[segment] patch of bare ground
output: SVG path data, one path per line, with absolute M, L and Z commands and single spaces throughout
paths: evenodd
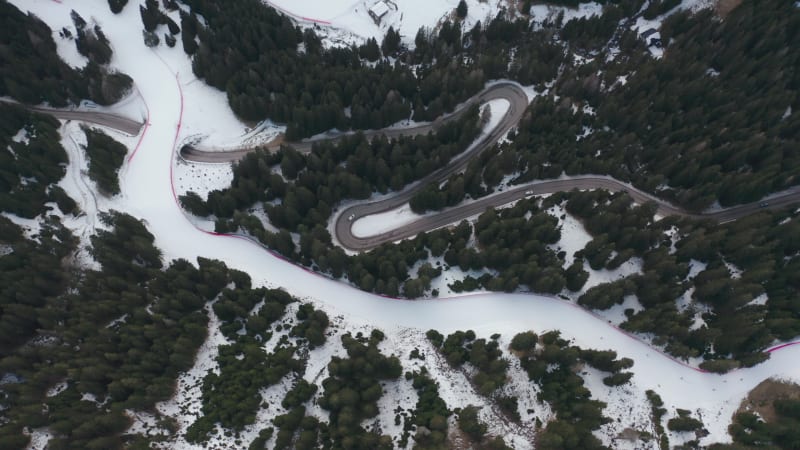
M 285 139 L 285 135 L 284 133 L 280 133 L 274 138 L 268 142 L 263 145 L 265 147 L 269 149 L 273 149 L 278 148 L 283 144 L 286 142 Z
M 743 0 L 718 0 L 716 6 L 716 10 L 719 16 L 724 19 L 730 12 L 741 4 Z
M 774 409 L 773 402 L 779 399 L 800 399 L 800 385 L 781 380 L 773 379 L 767 379 L 754 388 L 742 402 L 736 414 L 743 412 L 754 412 L 761 416 L 765 422 L 773 422 L 777 417 Z
M 459 427 L 456 420 L 451 420 L 449 425 L 447 441 L 448 447 L 446 448 L 452 449 L 465 450 L 474 448 L 473 447 L 471 440 Z
M 621 431 L 618 435 L 618 439 L 628 441 L 633 443 L 642 439 L 644 433 L 632 428 L 628 427 Z

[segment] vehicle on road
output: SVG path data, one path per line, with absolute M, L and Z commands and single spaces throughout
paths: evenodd
M 759 203 L 759 207 L 761 208 L 765 208 L 765 207 L 769 206 L 769 202 L 765 201 L 763 201 Z

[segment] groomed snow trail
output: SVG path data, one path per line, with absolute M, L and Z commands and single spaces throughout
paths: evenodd
M 171 175 L 176 144 L 210 119 L 196 111 L 203 110 L 202 90 L 193 89 L 193 94 L 182 99 L 180 85 L 186 87 L 194 78 L 180 49 L 161 46 L 152 51 L 143 45 L 137 2 L 131 2 L 119 16 L 111 15 L 106 0 L 89 0 L 62 4 L 47 0 L 12 0 L 20 9 L 32 11 L 56 29 L 68 22 L 70 9 L 75 9 L 85 18 L 96 18 L 115 48 L 113 65 L 133 77 L 150 112 L 150 126 L 121 181 L 123 194 L 113 207 L 144 220 L 167 259 L 183 258 L 193 261 L 199 256 L 222 260 L 231 267 L 250 273 L 255 283 L 284 288 L 297 297 L 311 300 L 335 315 L 344 313 L 351 322 L 386 328 L 407 327 L 425 330 L 432 328 L 448 333 L 458 329 L 474 329 L 481 337 L 497 332 L 507 335 L 530 329 L 540 332 L 555 329 L 585 348 L 613 349 L 621 356 L 634 359 L 635 384 L 641 389 L 653 389 L 661 395 L 668 408 L 687 407 L 702 411 L 713 441 L 728 440 L 726 429 L 729 419 L 746 393 L 764 379 L 775 376 L 800 381 L 800 346 L 790 346 L 773 353 L 770 360 L 754 368 L 741 370 L 722 376 L 698 372 L 675 362 L 647 345 L 620 332 L 601 319 L 561 300 L 529 294 L 483 294 L 424 301 L 400 301 L 365 293 L 342 283 L 319 276 L 272 255 L 259 246 L 246 240 L 208 234 L 197 229 L 188 221 L 174 199 Z M 231 121 L 232 114 L 227 107 L 218 110 L 219 120 Z

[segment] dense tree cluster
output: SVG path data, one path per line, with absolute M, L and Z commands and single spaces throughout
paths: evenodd
M 292 401 L 284 401 L 283 407 L 288 409 L 288 413 L 276 416 L 273 422 L 279 429 L 273 449 L 287 449 L 310 450 L 320 448 L 323 442 L 329 444 L 327 423 L 321 423 L 317 418 L 305 415 L 306 408 L 300 403 L 307 402 L 316 391 L 316 385 L 310 385 L 301 379 L 287 395 Z
M 668 429 L 679 432 L 696 431 L 703 428 L 703 422 L 690 416 L 692 411 L 681 409 L 677 409 L 677 416 L 669 420 L 667 424 Z
M 288 124 L 287 135 L 289 139 L 301 138 L 334 128 L 347 129 L 351 127 L 359 129 L 378 128 L 409 117 L 416 84 L 411 70 L 383 62 L 371 69 L 362 64 L 356 51 L 349 49 L 324 50 L 318 37 L 311 31 L 302 32 L 287 18 L 256 0 L 250 0 L 223 6 L 211 1 L 193 0 L 187 3 L 207 20 L 208 28 L 198 28 L 201 45 L 195 56 L 193 65 L 195 73 L 212 85 L 227 91 L 230 103 L 235 112 L 245 120 L 260 120 L 267 118 Z M 481 86 L 481 79 L 473 91 L 465 94 L 470 95 Z M 345 107 L 350 109 L 349 118 L 345 113 Z M 304 51 L 297 51 L 300 44 Z
M 259 393 L 261 389 L 277 383 L 288 374 L 295 371 L 301 373 L 304 369 L 304 364 L 293 357 L 297 348 L 284 341 L 276 347 L 272 353 L 267 354 L 257 340 L 220 346 L 217 360 L 220 365 L 220 374 L 210 373 L 203 379 L 203 415 L 190 426 L 185 437 L 191 442 L 204 442 L 218 422 L 223 428 L 241 431 L 245 425 L 253 424 L 262 401 Z
M 523 171 L 520 181 L 570 174 L 605 173 L 693 209 L 703 209 L 718 200 L 723 206 L 751 201 L 797 184 L 798 154 L 787 150 L 797 145 L 800 115 L 791 113 L 800 108 L 795 67 L 800 57 L 797 32 L 800 19 L 790 1 L 770 0 L 765 2 L 745 1 L 720 22 L 709 9 L 695 14 L 684 10 L 668 17 L 661 28 L 661 41 L 670 43 L 662 60 L 650 58 L 641 41 L 623 32 L 619 41 L 623 55 L 609 63 L 598 57 L 583 65 L 568 68 L 556 84 L 557 94 L 536 98 L 530 114 L 522 122 L 511 146 L 506 150 L 517 163 L 503 174 Z M 569 23 L 564 28 L 584 32 L 588 29 Z M 485 167 L 487 184 L 497 175 Z M 617 77 L 624 75 L 627 81 L 621 84 Z
M 542 389 L 538 396 L 539 400 L 548 402 L 556 414 L 556 419 L 548 423 L 537 439 L 537 448 L 546 449 L 599 449 L 606 448 L 591 432 L 610 420 L 601 414 L 605 404 L 591 398 L 591 393 L 584 385 L 584 381 L 575 371 L 576 364 L 583 361 L 599 370 L 608 372 L 612 375 L 623 373 L 619 371 L 632 366 L 632 361 L 627 359 L 617 360 L 615 351 L 582 350 L 561 338 L 559 332 L 553 331 L 538 337 L 533 333 L 529 332 L 515 336 L 512 342 L 512 348 L 520 359 L 522 367 L 527 371 L 530 380 L 538 384 Z
M 415 431 L 414 440 L 414 449 L 439 449 L 446 441 L 448 430 L 448 418 L 452 415 L 444 400 L 440 397 L 438 383 L 428 375 L 427 369 L 423 366 L 419 372 L 406 372 L 406 379 L 412 379 L 412 387 L 416 390 L 418 397 L 416 405 L 411 417 L 404 422 L 404 436 L 398 444 L 403 447 L 408 435 L 411 431 Z
M 257 0 L 250 0 L 223 7 L 209 0 L 192 0 L 187 2 L 195 13 L 201 14 L 207 21 L 207 27 L 195 27 L 201 42 L 199 49 L 195 48 L 194 29 L 188 34 L 184 23 L 184 47 L 188 53 L 195 53 L 194 72 L 210 84 L 226 91 L 233 110 L 245 120 L 261 120 L 266 118 L 287 124 L 287 136 L 291 141 L 331 129 L 374 129 L 411 117 L 417 120 L 432 120 L 478 91 L 486 80 L 512 76 L 524 83 L 540 83 L 554 78 L 563 56 L 558 44 L 542 38 L 543 33 L 529 30 L 525 21 L 509 22 L 502 13 L 484 27 L 478 23 L 469 35 L 462 36 L 461 25 L 445 21 L 438 34 L 422 29 L 415 38 L 416 49 L 410 51 L 404 49 L 398 32 L 390 27 L 379 49 L 376 40 L 369 40 L 360 47 L 324 49 L 318 36 L 310 29 L 301 32 L 290 20 Z M 381 56 L 398 58 L 394 65 Z M 514 51 L 514 65 L 506 64 Z
M 230 339 L 236 340 L 240 330 L 244 328 L 248 336 L 258 340 L 267 339 L 271 336 L 268 332 L 271 324 L 283 316 L 287 305 L 295 300 L 291 296 L 281 290 L 266 290 L 260 289 L 248 291 L 237 291 L 225 290 L 213 305 L 213 311 L 220 318 L 221 324 L 220 328 L 223 334 Z M 264 302 L 259 309 L 251 314 L 256 305 L 262 301 Z M 246 278 L 237 272 L 233 272 L 237 277 Z
M 348 358 L 333 357 L 328 365 L 329 377 L 322 381 L 323 393 L 318 405 L 330 412 L 330 436 L 334 448 L 356 448 L 389 449 L 393 448 L 391 437 L 365 430 L 361 425 L 364 420 L 373 417 L 378 413 L 377 402 L 383 394 L 380 382 L 384 380 L 393 380 L 399 378 L 402 373 L 402 368 L 397 356 L 384 356 L 377 347 L 384 337 L 380 331 L 374 330 L 368 339 L 355 337 L 348 334 L 342 335 L 342 343 L 347 353 Z
M 89 168 L 88 175 L 97 185 L 101 193 L 109 195 L 115 195 L 120 192 L 118 176 L 118 172 L 122 164 L 127 153 L 127 148 L 122 144 L 112 138 L 99 129 L 92 129 L 87 127 L 83 127 L 87 142 L 84 148 L 89 161 Z
M 774 409 L 774 417 L 767 421 L 752 412 L 739 412 L 734 417 L 734 422 L 728 429 L 733 438 L 734 444 L 716 444 L 708 447 L 712 450 L 732 450 L 758 448 L 763 448 L 787 450 L 796 448 L 800 443 L 800 400 L 794 398 L 774 399 L 771 404 Z
M 506 371 L 508 367 L 508 361 L 502 357 L 502 352 L 496 339 L 487 340 L 482 338 L 476 339 L 475 333 L 471 330 L 465 332 L 457 331 L 444 338 L 435 330 L 428 330 L 429 339 L 434 346 L 446 359 L 451 366 L 457 368 L 468 362 L 477 370 L 471 380 L 478 392 L 485 396 L 491 396 L 506 383 Z
M 266 448 L 266 443 L 270 440 L 274 433 L 274 427 L 268 427 L 259 431 L 258 436 L 252 441 L 248 447 L 248 450 L 262 450 Z
M 0 357 L 4 358 L 12 355 L 15 348 L 35 335 L 37 330 L 51 325 L 51 314 L 48 309 L 70 284 L 70 274 L 62 269 L 62 261 L 70 255 L 76 246 L 76 238 L 54 218 L 45 221 L 38 235 L 38 242 L 25 238 L 21 229 L 5 217 L 0 215 L 0 255 L 0 316 Z
M 160 10 L 158 0 L 146 0 L 145 4 L 140 6 L 140 15 L 144 28 L 142 32 L 145 45 L 149 47 L 154 47 L 160 44 L 160 40 L 156 32 L 156 28 L 162 24 L 167 26 L 168 32 L 163 33 L 166 44 L 170 47 L 175 47 L 177 40 L 175 37 L 181 30 L 177 23 L 165 13 Z M 169 10 L 177 10 L 179 6 L 173 1 L 164 1 L 164 7 Z M 194 36 L 192 35 L 186 39 L 193 40 Z M 195 42 L 190 42 L 189 47 Z
M 310 349 L 312 349 L 325 343 L 326 338 L 324 334 L 329 324 L 329 319 L 325 311 L 317 310 L 310 304 L 305 304 L 300 306 L 296 314 L 299 323 L 291 329 L 290 335 L 303 338 L 307 341 Z
M 89 59 L 90 61 L 99 65 L 109 64 L 113 52 L 105 35 L 99 25 L 91 27 L 86 22 L 76 11 L 72 10 L 71 15 L 76 31 L 76 37 L 75 42 L 78 52 Z
M 0 41 L 7 43 L 0 55 L 0 95 L 7 95 L 21 102 L 32 104 L 48 103 L 54 106 L 62 106 L 79 103 L 83 98 L 105 105 L 114 103 L 127 93 L 132 84 L 132 79 L 124 74 L 110 72 L 103 66 L 110 58 L 111 50 L 99 27 L 88 28 L 82 18 L 76 14 L 76 25 L 82 23 L 84 27 L 78 28 L 77 46 L 80 51 L 89 57 L 89 62 L 83 69 L 77 70 L 70 67 L 59 57 L 51 30 L 44 22 L 31 14 L 26 15 L 5 0 L 0 2 Z
M 485 437 L 488 427 L 479 420 L 478 415 L 480 408 L 471 405 L 467 407 L 462 408 L 458 415 L 458 422 L 459 428 L 463 431 L 474 441 L 480 442 Z
M 75 244 L 67 230 L 56 226 L 44 227 L 38 242 L 20 240 L 12 245 L 14 252 L 0 257 L 3 266 L 13 267 L 15 260 L 35 257 L 38 262 L 25 267 L 29 275 L 18 274 L 18 281 L 9 280 L 7 287 L 24 289 L 25 278 L 39 279 L 37 292 L 26 290 L 38 304 L 27 304 L 20 298 L 5 297 L 2 313 L 3 323 L 26 310 L 39 311 L 35 322 L 14 321 L 24 334 L 4 341 L 0 372 L 19 381 L 2 385 L 3 418 L 6 424 L 0 431 L 0 447 L 23 448 L 29 439 L 22 427 L 48 427 L 54 435 L 48 446 L 65 449 L 120 448 L 125 440 L 119 435 L 130 425 L 124 409 L 147 409 L 172 396 L 177 373 L 191 367 L 196 350 L 205 338 L 207 318 L 201 307 L 232 282 L 223 263 L 200 259 L 198 268 L 182 259 L 163 269 L 159 251 L 153 245 L 153 237 L 140 222 L 129 216 L 114 212 L 102 217 L 108 228 L 92 238 L 92 254 L 103 270 L 88 270 L 63 265 L 58 252 L 69 252 Z M 47 271 L 31 270 L 43 267 L 51 251 L 59 261 Z M 3 240 L 22 235 L 7 223 Z M 47 391 L 61 381 L 66 389 L 48 398 Z M 34 338 L 18 347 L 12 346 L 26 336 Z
M 456 14 L 459 19 L 465 19 L 468 13 L 468 7 L 465 1 L 464 0 L 460 0 L 456 8 Z
M 215 424 L 236 431 L 254 422 L 256 414 L 261 407 L 260 390 L 277 383 L 291 373 L 302 375 L 305 370 L 305 362 L 297 356 L 300 343 L 290 343 L 287 336 L 283 335 L 271 353 L 265 352 L 262 343 L 272 338 L 272 325 L 284 316 L 288 304 L 296 300 L 283 290 L 259 288 L 253 289 L 224 290 L 212 307 L 222 322 L 221 330 L 234 343 L 220 347 L 217 359 L 220 365 L 220 374 L 209 373 L 203 380 L 203 415 L 187 430 L 187 439 L 196 442 L 204 442 L 214 430 Z M 276 419 L 278 442 L 291 441 L 306 412 L 302 406 L 314 393 L 316 387 L 299 380 L 283 401 L 283 407 L 290 411 Z M 296 317 L 300 322 L 291 329 L 290 335 L 305 338 L 310 348 L 324 343 L 328 319 L 324 312 L 315 310 L 309 303 L 299 306 Z M 280 324 L 274 330 L 278 329 L 289 324 Z M 278 448 L 289 448 L 287 443 Z
M 589 192 L 573 192 L 566 204 L 566 211 L 581 219 L 587 231 L 593 236 L 593 240 L 587 244 L 579 256 L 583 256 L 591 268 L 597 270 L 604 268 L 615 269 L 634 256 L 642 256 L 655 245 L 659 244 L 663 238 L 664 229 L 655 224 L 656 204 L 651 202 L 635 206 L 631 197 L 624 193 L 611 196 L 605 191 L 593 191 Z
M 444 255 L 445 261 L 452 266 L 458 266 L 465 270 L 479 270 L 484 267 L 495 272 L 496 276 L 486 275 L 477 281 L 484 287 L 490 290 L 512 292 L 525 285 L 532 291 L 546 293 L 558 293 L 564 288 L 566 280 L 562 267 L 563 262 L 548 245 L 556 243 L 560 238 L 560 231 L 557 226 L 558 219 L 538 208 L 538 199 L 524 199 L 511 208 L 499 210 L 489 210 L 480 216 L 474 226 L 474 232 L 478 245 L 474 248 L 466 246 L 466 241 L 455 241 Z M 457 283 L 450 287 L 457 291 L 475 289 L 472 279 L 468 278 L 462 283 Z
M 800 226 L 795 213 L 766 211 L 724 224 L 671 217 L 655 221 L 654 210 L 651 205 L 633 206 L 625 194 L 610 194 L 597 191 L 574 193 L 557 197 L 568 198 L 565 208 L 583 221 L 595 238 L 577 255 L 595 268 L 612 268 L 632 257 L 641 258 L 643 273 L 591 288 L 578 299 L 579 303 L 587 307 L 602 310 L 623 302 L 625 296 L 634 295 L 645 309 L 639 312 L 627 311 L 628 320 L 621 325 L 628 330 L 655 334 L 655 344 L 664 345 L 671 354 L 681 357 L 702 356 L 707 360 L 703 365 L 705 369 L 724 372 L 740 365 L 751 366 L 769 357 L 761 351 L 775 339 L 788 340 L 800 333 L 800 315 L 794 300 L 799 288 L 790 275 L 796 271 Z M 695 303 L 679 307 L 677 301 L 684 296 Z M 690 266 L 702 267 L 690 277 Z M 702 327 L 692 326 L 698 318 L 703 320 Z M 752 301 L 760 297 L 766 298 L 766 302 Z
M 620 21 L 623 17 L 623 11 L 618 7 L 614 5 L 608 5 L 603 8 L 603 13 L 599 15 L 595 15 L 588 17 L 583 17 L 568 21 L 563 26 L 561 33 L 562 38 L 578 49 L 599 50 L 610 40 L 616 31 Z
M 65 174 L 65 165 L 68 161 L 67 155 L 60 143 L 59 122 L 51 117 L 28 112 L 20 107 L 0 102 L 0 145 L 4 150 L 0 152 L 0 210 L 28 218 L 36 217 L 43 211 L 45 203 L 57 200 L 54 196 L 53 184 L 59 181 Z

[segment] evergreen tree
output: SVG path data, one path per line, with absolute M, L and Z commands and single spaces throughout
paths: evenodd
M 381 45 L 381 49 L 384 55 L 389 56 L 395 56 L 400 48 L 401 38 L 399 32 L 395 31 L 391 25 L 386 33 Z
M 117 14 L 121 12 L 127 4 L 128 0 L 108 0 L 109 6 L 111 11 L 115 14 Z
M 153 32 L 160 22 L 162 13 L 160 12 L 158 2 L 157 0 L 146 0 L 145 5 L 140 5 L 140 14 L 145 31 L 149 32 Z
M 456 10 L 456 14 L 458 18 L 462 19 L 466 18 L 466 17 L 468 13 L 468 7 L 465 1 L 466 0 L 460 0 L 460 1 L 457 6 Z
M 377 61 L 380 57 L 380 49 L 374 37 L 370 37 L 365 44 L 362 45 L 359 49 L 359 55 L 367 60 L 372 62 Z

